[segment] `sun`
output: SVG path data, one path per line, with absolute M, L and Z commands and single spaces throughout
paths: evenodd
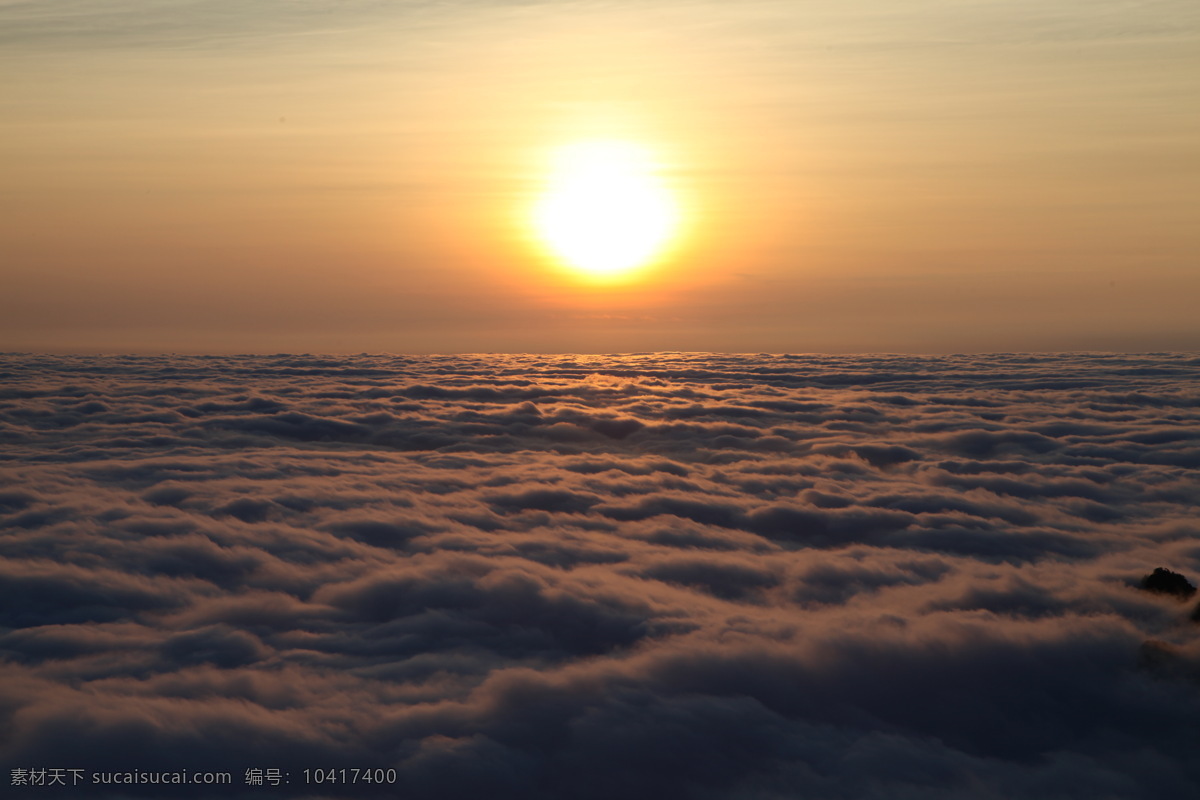
M 675 235 L 680 221 L 677 203 L 661 178 L 649 151 L 632 143 L 619 141 L 588 141 L 561 147 L 555 152 L 545 189 L 534 204 L 532 222 L 538 238 L 560 264 L 587 278 L 601 283 L 621 280 L 656 260 Z

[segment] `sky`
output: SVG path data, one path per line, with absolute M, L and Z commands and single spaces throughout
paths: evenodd
M 1200 225 L 1200 10 L 1194 2 L 865 0 L 855 2 L 656 0 L 589 2 L 233 0 L 0 0 L 0 165 L 0 349 L 11 351 L 237 353 L 306 352 L 959 352 L 1077 350 L 1160 351 L 1200 349 Z M 675 198 L 678 221 L 660 252 L 617 281 L 592 281 L 558 257 L 528 221 L 561 147 L 595 141 L 631 143 L 649 155 L 649 174 Z

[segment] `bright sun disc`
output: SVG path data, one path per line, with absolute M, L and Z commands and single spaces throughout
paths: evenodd
M 653 260 L 670 240 L 678 223 L 678 211 L 671 195 L 655 173 L 653 162 L 642 148 L 623 142 L 585 142 L 563 147 L 557 153 L 547 187 L 534 208 L 534 226 L 539 237 L 558 259 L 570 267 L 592 278 L 601 280 L 618 278 Z

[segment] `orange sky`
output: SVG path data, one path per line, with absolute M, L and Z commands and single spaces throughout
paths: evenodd
M 1200 10 L 1191 2 L 801 2 L 378 3 L 365 0 L 161 3 L 143 0 L 0 1 L 0 157 L 6 179 L 0 197 L 0 350 L 271 352 L 622 351 L 640 350 L 803 351 L 1155 350 L 1200 348 Z M 580 282 L 549 260 L 524 223 L 555 147 L 596 138 L 635 142 L 655 153 L 660 176 L 685 210 L 678 247 L 625 285 L 601 287 Z

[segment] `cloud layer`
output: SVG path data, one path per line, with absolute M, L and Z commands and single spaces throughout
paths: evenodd
M 1137 588 L 1156 566 L 1200 577 L 1200 359 L 1186 355 L 1122 356 L 848 357 L 652 354 L 620 356 L 272 357 L 4 357 L 0 362 L 0 760 L 6 768 L 231 770 L 278 768 L 292 775 L 289 787 L 247 789 L 247 796 L 397 796 L 409 798 L 1065 798 L 1189 796 L 1200 789 L 1200 636 L 1189 602 Z M 303 786 L 304 768 L 394 768 L 395 786 Z M 199 787 L 131 787 L 131 796 L 209 796 Z

